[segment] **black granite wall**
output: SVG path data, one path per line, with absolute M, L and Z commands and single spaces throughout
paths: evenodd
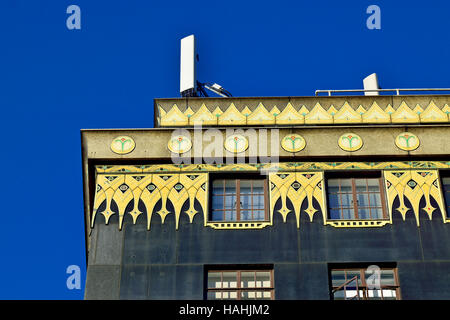
M 258 230 L 216 230 L 203 226 L 203 218 L 201 214 L 196 215 L 191 225 L 186 214 L 180 217 L 179 230 L 175 230 L 174 214 L 168 214 L 163 225 L 158 214 L 154 214 L 151 223 L 151 230 L 147 231 L 145 217 L 141 214 L 136 225 L 131 224 L 131 217 L 126 217 L 122 232 L 118 230 L 117 218 L 112 217 L 109 225 L 104 225 L 104 218 L 99 215 L 91 235 L 91 249 L 89 254 L 85 299 L 204 299 L 204 279 L 205 265 L 228 264 L 270 264 L 274 265 L 275 299 L 330 299 L 329 277 L 328 272 L 329 264 L 338 263 L 366 262 L 372 264 L 387 262 L 397 264 L 402 299 L 450 299 L 450 224 L 443 224 L 441 214 L 436 210 L 431 221 L 423 214 L 418 228 L 413 214 L 408 213 L 405 222 L 398 213 L 394 213 L 392 225 L 372 228 L 336 228 L 324 225 L 320 213 L 316 213 L 313 222 L 309 222 L 309 216 L 302 214 L 300 226 L 297 230 L 294 214 L 289 214 L 286 224 L 282 222 L 281 215 L 275 214 L 273 226 Z

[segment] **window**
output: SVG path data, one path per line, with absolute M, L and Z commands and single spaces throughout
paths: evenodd
M 207 270 L 207 300 L 224 300 L 228 299 L 235 300 L 269 300 L 274 299 L 273 269 L 243 269 L 239 270 Z
M 267 183 L 266 179 L 215 179 L 212 185 L 212 208 L 211 221 L 261 221 L 268 220 L 267 207 Z
M 442 184 L 444 197 L 445 201 L 446 211 L 446 217 L 449 218 L 450 218 L 450 177 L 442 177 Z
M 360 220 L 368 220 L 387 219 L 387 213 L 385 207 L 385 202 L 382 178 L 361 177 L 349 178 L 338 177 L 336 178 L 327 179 L 328 206 L 329 212 L 329 219 Z
M 400 290 L 398 281 L 397 270 L 396 268 L 380 268 L 379 278 L 380 276 L 379 286 L 375 288 L 368 286 L 368 279 L 370 282 L 370 277 L 375 275 L 373 272 L 369 272 L 367 268 L 335 268 L 331 270 L 331 297 L 335 300 L 400 300 Z

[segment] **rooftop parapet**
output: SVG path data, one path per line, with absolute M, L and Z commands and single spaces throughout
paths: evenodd
M 287 126 L 330 125 L 393 124 L 415 124 L 450 123 L 450 95 L 402 95 L 398 96 L 325 96 L 303 97 L 265 97 L 225 98 L 186 98 L 154 99 L 155 115 L 155 127 L 191 127 L 197 124 L 204 126 Z

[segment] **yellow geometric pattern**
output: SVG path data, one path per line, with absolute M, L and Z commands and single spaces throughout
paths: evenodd
M 393 209 L 401 214 L 404 221 L 407 213 L 411 210 L 415 216 L 418 227 L 419 225 L 419 214 L 424 211 L 431 221 L 433 212 L 438 208 L 441 212 L 443 220 L 445 221 L 445 208 L 441 194 L 438 172 L 437 170 L 404 170 L 384 171 L 386 192 L 388 200 L 388 206 L 391 217 Z M 394 201 L 397 197 L 399 201 L 399 207 L 393 208 Z M 438 207 L 433 207 L 431 203 L 431 198 L 436 201 Z M 424 204 L 421 208 L 420 203 L 424 198 Z M 409 205 L 406 204 L 406 198 L 409 202 Z
M 247 163 L 235 164 L 164 164 L 142 165 L 137 166 L 129 165 L 100 165 L 96 166 L 96 172 L 99 174 L 107 173 L 111 174 L 134 173 L 173 173 L 206 172 L 256 172 L 262 170 L 266 171 L 271 170 L 292 172 L 301 171 L 348 170 L 386 170 L 433 169 L 450 169 L 450 161 L 398 161 L 396 162 L 289 162 L 262 164 L 258 163 L 254 164 Z
M 303 105 L 297 109 L 289 102 L 284 106 L 265 106 L 261 101 L 253 111 L 246 106 L 240 112 L 232 102 L 224 111 L 217 106 L 213 112 L 209 111 L 208 107 L 203 103 L 196 112 L 189 106 L 183 113 L 175 103 L 166 113 L 160 106 L 157 119 L 160 126 L 191 126 L 198 122 L 204 125 L 276 125 L 325 124 L 392 123 L 405 123 L 450 122 L 450 108 L 447 103 L 441 109 L 432 100 L 426 105 L 409 105 L 403 100 L 395 110 L 389 103 L 383 110 L 375 100 L 365 108 L 361 105 L 351 105 L 347 100 L 341 106 L 330 105 L 327 110 L 318 102 L 309 109 Z
M 117 214 L 119 218 L 119 229 L 122 229 L 123 222 L 125 214 L 131 214 L 134 223 L 143 212 L 139 210 L 139 203 L 142 202 L 146 210 L 147 216 L 147 228 L 150 230 L 151 221 L 154 209 L 156 204 L 161 200 L 161 209 L 156 212 L 160 216 L 163 224 L 167 214 L 175 214 L 175 219 L 176 229 L 178 229 L 179 221 L 181 214 L 188 214 L 191 224 L 194 217 L 198 212 L 194 207 L 195 200 L 197 200 L 202 209 L 204 217 L 204 224 L 206 224 L 207 218 L 207 213 L 208 175 L 204 173 L 188 174 L 145 174 L 141 173 L 129 174 L 123 173 L 113 174 L 103 173 L 97 175 L 96 184 L 96 190 L 91 225 L 93 227 L 96 215 L 101 214 L 105 217 L 106 225 L 111 216 Z M 182 206 L 188 202 L 188 209 L 182 212 Z M 106 205 L 105 209 L 99 212 L 100 206 L 105 202 Z M 169 200 L 172 205 L 174 211 L 169 211 L 168 204 Z M 126 207 L 133 205 L 132 210 L 126 212 Z M 113 201 L 117 208 L 117 211 L 112 210 Z
M 292 212 L 299 228 L 301 210 L 308 215 L 310 222 L 318 211 L 322 212 L 324 224 L 339 228 L 346 227 L 380 227 L 392 222 L 392 211 L 400 212 L 404 220 L 408 212 L 412 211 L 419 227 L 419 213 L 424 211 L 431 220 L 433 211 L 439 209 L 445 222 L 447 222 L 437 169 L 450 169 L 450 162 L 440 161 L 412 161 L 408 162 L 291 162 L 275 164 L 252 164 L 152 165 L 97 166 L 96 191 L 91 223 L 93 227 L 96 215 L 102 214 L 107 224 L 112 215 L 118 215 L 120 229 L 122 228 L 124 217 L 128 213 L 135 224 L 138 217 L 146 212 L 147 228 L 150 229 L 152 214 L 159 214 L 163 223 L 167 215 L 174 214 L 176 227 L 178 230 L 180 215 L 187 214 L 191 223 L 198 212 L 194 206 L 197 200 L 202 210 L 204 225 L 216 229 L 259 229 L 272 225 L 274 214 L 280 214 L 285 223 L 288 215 Z M 269 174 L 269 221 L 233 222 L 218 222 L 208 221 L 208 172 L 255 172 L 276 167 L 278 170 Z M 383 220 L 327 220 L 326 192 L 324 188 L 324 171 L 339 170 L 382 170 L 384 175 L 389 219 Z M 155 206 L 159 201 L 162 207 L 154 213 Z M 393 207 L 394 203 L 398 197 L 399 206 Z
M 289 172 L 278 172 L 269 174 L 270 188 L 269 198 L 270 200 L 270 217 L 272 222 L 275 210 L 275 207 L 279 199 L 281 203 L 281 208 L 276 211 L 283 216 L 283 222 L 286 222 L 287 216 L 291 211 L 288 207 L 287 201 L 289 200 L 293 206 L 297 224 L 297 228 L 299 229 L 301 208 L 306 198 L 307 204 L 307 208 L 304 210 L 312 222 L 315 213 L 319 210 L 313 206 L 314 198 L 319 204 L 322 213 L 326 213 L 324 201 L 325 197 L 323 185 L 323 172 L 297 172 L 293 173 Z

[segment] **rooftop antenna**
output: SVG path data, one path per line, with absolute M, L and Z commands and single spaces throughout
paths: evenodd
M 181 43 L 180 47 L 181 51 L 180 60 L 180 93 L 182 97 L 209 97 L 205 89 L 207 89 L 222 97 L 231 97 L 232 95 L 217 83 L 212 84 L 208 83 L 202 83 L 196 80 L 196 63 L 198 60 L 198 55 L 196 51 L 196 43 L 194 34 L 181 39 Z
M 364 93 L 367 96 L 378 96 L 379 94 L 379 87 L 377 75 L 376 73 L 373 73 L 363 79 Z

